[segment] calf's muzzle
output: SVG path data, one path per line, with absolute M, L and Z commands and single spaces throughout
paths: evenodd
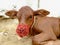
M 29 34 L 29 26 L 26 24 L 18 24 L 16 31 L 19 36 L 22 37 L 30 35 Z

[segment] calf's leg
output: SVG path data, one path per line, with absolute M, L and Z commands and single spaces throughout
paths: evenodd
M 42 42 L 47 41 L 52 39 L 50 35 L 46 33 L 43 32 L 39 34 L 34 36 L 32 39 L 32 45 L 40 45 Z

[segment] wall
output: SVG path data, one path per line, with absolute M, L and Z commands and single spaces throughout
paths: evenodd
M 60 16 L 60 8 L 59 3 L 60 5 L 60 0 L 40 0 L 40 9 L 45 9 L 50 11 L 50 15 L 48 16 L 52 16 L 56 17 Z

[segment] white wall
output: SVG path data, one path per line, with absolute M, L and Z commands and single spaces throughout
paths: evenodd
M 24 6 L 28 5 L 34 9 L 37 9 L 37 0 L 0 0 L 0 9 L 12 9 L 14 4 L 15 5 L 18 7 L 15 9 L 18 9 L 22 7 L 23 6 Z
M 60 16 L 60 0 L 40 0 L 40 9 L 45 9 L 50 11 L 50 15 L 48 16 L 52 16 L 56 17 Z
M 36 7 L 38 6 L 37 3 L 38 5 L 37 1 L 39 0 L 0 0 L 0 11 L 1 9 L 5 9 L 9 10 L 13 9 L 13 5 L 16 5 L 17 6 L 16 9 L 17 10 L 23 6 L 27 5 L 34 9 L 35 10 L 39 8 Z M 60 7 L 59 3 L 60 5 L 60 0 L 40 0 L 40 8 L 38 9 L 46 9 L 46 10 L 50 11 L 50 15 L 48 16 L 52 16 L 56 17 L 60 16 Z M 0 12 L 0 14 L 1 14 L 1 13 Z

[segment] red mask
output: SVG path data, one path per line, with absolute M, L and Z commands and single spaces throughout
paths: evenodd
M 17 27 L 16 31 L 19 36 L 22 37 L 29 35 L 29 26 L 27 25 L 21 24 L 20 23 Z

